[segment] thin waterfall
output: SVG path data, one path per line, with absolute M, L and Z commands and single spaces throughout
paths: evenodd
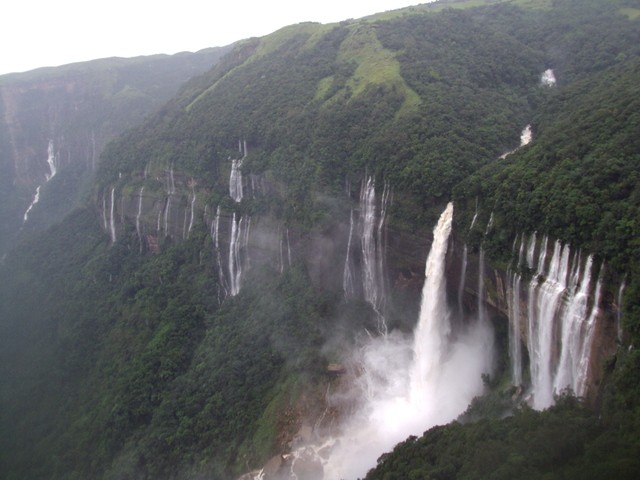
M 383 313 L 386 294 L 385 290 L 384 245 L 383 233 L 385 225 L 386 211 L 390 195 L 389 187 L 385 184 L 380 204 L 379 214 L 378 214 L 375 189 L 375 181 L 373 177 L 368 177 L 363 181 L 360 199 L 360 231 L 362 264 L 362 275 L 364 298 L 371 305 L 378 316 L 379 324 L 379 332 L 386 333 L 386 325 Z
M 344 269 L 343 270 L 343 291 L 345 298 L 353 298 L 355 295 L 354 278 L 351 251 L 352 242 L 354 227 L 354 218 L 353 209 L 351 209 L 350 216 L 350 226 L 347 247 Z
M 617 337 L 618 341 L 621 341 L 623 336 L 622 318 L 622 314 L 623 296 L 625 288 L 625 280 L 623 279 L 619 288 L 617 298 L 617 313 L 616 318 L 617 322 Z
M 115 202 L 114 196 L 115 192 L 115 187 L 112 187 L 111 191 L 110 210 L 110 217 L 109 221 L 110 233 L 111 243 L 116 243 L 116 233 L 114 216 Z
M 33 208 L 39 201 L 40 197 L 40 192 L 41 186 L 37 186 L 34 196 L 34 197 L 31 203 L 28 207 L 23 216 L 23 224 L 27 222 L 29 213 Z
M 54 148 L 53 140 L 50 139 L 48 143 L 47 154 L 47 164 L 49 169 L 49 173 L 45 173 L 45 184 L 49 182 L 57 173 L 57 159 Z M 40 196 L 42 184 L 36 187 L 33 199 L 23 215 L 23 225 L 27 222 L 29 214 L 36 204 L 40 201 Z M 107 228 L 105 221 L 105 229 Z
M 290 268 L 292 265 L 292 258 L 290 242 L 289 235 L 289 230 L 287 227 L 286 231 L 287 251 L 288 264 Z
M 463 316 L 463 298 L 465 286 L 466 279 L 466 275 L 468 256 L 468 249 L 466 243 L 464 246 L 462 263 L 460 276 L 460 280 L 458 288 L 457 298 L 458 306 L 458 311 L 459 315 Z
M 190 204 L 190 218 L 188 227 L 187 232 L 187 238 L 189 238 L 190 233 L 192 229 L 194 222 L 194 211 L 196 199 L 196 194 L 194 189 L 192 192 L 192 196 Z
M 247 251 L 250 227 L 250 217 L 241 217 L 239 222 L 234 212 L 232 219 L 231 233 L 229 251 L 229 259 L 228 264 L 229 268 L 230 290 L 229 292 L 231 296 L 235 296 L 240 292 L 242 276 L 244 272 L 244 268 L 249 266 L 249 259 Z
M 142 247 L 143 243 L 142 239 L 141 226 L 140 221 L 142 213 L 143 198 L 144 186 L 142 186 L 139 192 L 138 207 L 136 217 L 136 230 L 140 243 L 140 251 L 142 251 Z
M 521 297 L 520 293 L 521 285 L 521 276 L 517 273 L 509 272 L 508 310 L 509 318 L 509 353 L 511 364 L 511 368 L 512 384 L 519 387 L 522 383 L 522 356 L 520 335 L 521 333 L 521 311 L 520 313 Z
M 164 232 L 165 236 L 168 236 L 169 226 L 169 219 L 171 208 L 172 199 L 176 192 L 173 166 L 171 166 L 169 174 L 169 178 L 167 199 L 164 214 Z
M 47 159 L 47 163 L 49 167 L 49 173 L 45 175 L 47 183 L 57 174 L 57 159 L 55 154 L 53 140 L 49 140 L 47 152 L 48 152 Z
M 220 221 L 221 209 L 218 205 L 213 223 L 212 221 L 211 234 L 216 254 L 216 259 L 218 270 L 218 293 L 219 301 L 225 298 L 228 292 L 226 277 L 224 271 L 222 264 L 222 258 L 219 240 L 220 228 Z
M 472 230 L 476 222 L 478 214 L 478 199 L 476 196 L 475 205 L 475 210 L 473 218 L 469 228 L 470 232 Z
M 591 355 L 591 351 L 596 324 L 599 313 L 599 305 L 601 297 L 602 281 L 602 275 L 605 267 L 601 267 L 594 294 L 594 301 L 588 318 L 581 332 L 583 340 L 580 344 L 579 354 L 580 360 L 579 367 L 574 389 L 576 395 L 583 397 L 586 393 L 587 382 L 589 371 L 589 364 Z
M 241 156 L 237 159 L 232 159 L 231 172 L 229 182 L 229 195 L 235 202 L 240 203 L 243 198 L 243 185 L 241 168 L 244 160 L 247 155 L 247 149 L 246 140 L 242 143 L 239 139 L 238 145 L 239 152 Z

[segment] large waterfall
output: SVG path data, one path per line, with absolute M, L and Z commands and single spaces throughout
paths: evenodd
M 521 340 L 526 332 L 531 388 L 531 402 L 534 408 L 541 409 L 550 406 L 554 400 L 554 396 L 569 387 L 577 396 L 585 395 L 593 335 L 599 307 L 601 284 L 599 279 L 593 289 L 592 272 L 593 260 L 590 255 L 583 262 L 580 254 L 572 251 L 568 244 L 562 245 L 558 240 L 554 243 L 551 258 L 547 260 L 550 240 L 544 236 L 539 245 L 534 233 L 527 244 L 524 235 L 520 241 L 520 262 L 535 272 L 527 287 L 523 289 L 520 274 L 510 272 L 508 296 L 510 325 L 509 346 L 513 384 L 522 385 L 522 361 Z M 527 309 L 520 308 L 526 291 Z M 526 244 L 526 260 L 524 253 Z
M 333 447 L 327 461 L 322 460 L 325 479 L 353 479 L 364 476 L 369 468 L 374 466 L 379 456 L 410 435 L 419 435 L 432 426 L 451 421 L 464 411 L 474 396 L 483 392 L 481 375 L 491 371 L 493 346 L 491 329 L 486 322 L 473 321 L 466 327 L 461 325 L 452 334 L 451 322 L 459 320 L 447 304 L 444 268 L 454 206 L 449 203 L 434 230 L 434 239 L 425 267 L 425 279 L 418 322 L 413 337 L 394 331 L 386 335 L 370 338 L 358 352 L 355 360 L 362 374 L 356 378 L 353 396 L 361 401 L 358 411 L 343 425 L 342 433 L 332 443 Z

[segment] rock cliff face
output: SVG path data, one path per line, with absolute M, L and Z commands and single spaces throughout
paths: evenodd
M 158 253 L 164 241 L 184 241 L 196 227 L 208 231 L 221 284 L 220 301 L 228 296 L 237 294 L 250 268 L 267 267 L 280 274 L 296 260 L 304 261 L 317 287 L 335 291 L 369 304 L 379 321 L 374 327 L 383 332 L 390 328 L 413 329 L 424 278 L 424 265 L 431 241 L 428 225 L 421 232 L 410 232 L 387 218 L 383 189 L 372 190 L 372 200 L 364 199 L 367 179 L 363 177 L 360 197 L 354 192 L 327 204 L 326 220 L 310 231 L 260 212 L 259 205 L 278 195 L 279 187 L 266 181 L 264 175 L 243 181 L 244 200 L 240 202 L 214 194 L 197 179 L 168 168 L 129 183 L 124 178 L 119 185 L 105 190 L 99 202 L 104 229 L 117 241 L 127 235 L 145 252 Z M 452 239 L 447 258 L 447 294 L 451 310 L 460 320 L 486 313 L 495 326 L 511 370 L 511 381 L 529 390 L 529 401 L 538 408 L 547 407 L 553 396 L 567 387 L 592 402 L 597 400 L 604 360 L 615 351 L 617 306 L 602 281 L 606 265 L 594 267 L 591 257 L 582 257 L 559 243 L 533 237 L 530 258 L 525 260 L 525 244 L 510 269 L 496 267 L 479 252 L 468 248 L 458 239 Z M 367 293 L 368 289 L 377 292 L 376 301 Z M 372 208 L 371 218 L 367 219 L 367 208 Z M 367 263 L 378 264 L 373 270 Z
M 186 80 L 211 68 L 227 49 L 219 48 L 191 54 L 145 57 L 133 59 L 108 59 L 0 77 L 0 165 L 3 175 L 0 185 L 1 210 L 0 253 L 9 248 L 21 230 L 34 230 L 43 228 L 58 220 L 75 207 L 92 177 L 102 151 L 107 142 L 120 133 L 136 125 L 171 98 Z M 28 221 L 24 216 L 29 209 Z

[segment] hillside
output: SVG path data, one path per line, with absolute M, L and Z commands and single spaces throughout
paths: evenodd
M 99 63 L 87 68 L 112 91 L 95 104 L 76 91 L 63 98 L 93 112 L 91 129 L 75 127 L 82 119 L 60 109 L 61 124 L 88 139 L 99 130 L 104 148 L 88 176 L 56 184 L 23 174 L 25 193 L 41 182 L 53 209 L 45 234 L 22 237 L 0 266 L 1 468 L 6 478 L 221 478 L 306 479 L 358 478 L 374 467 L 367 478 L 608 478 L 630 478 L 637 472 L 639 360 L 635 347 L 639 335 L 638 173 L 640 6 L 636 0 L 536 1 L 446 1 L 329 25 L 303 23 L 233 45 L 211 69 L 185 83 L 152 115 L 162 96 L 150 98 L 155 82 L 135 68 L 136 85 L 121 69 L 116 82 Z M 46 151 L 49 140 L 40 124 L 26 128 L 24 150 Z M 12 118 L 30 118 L 27 105 L 39 99 L 25 93 Z M 3 161 L 12 157 L 6 152 L 16 141 L 0 143 Z M 7 232 L 16 225 L 0 220 Z
M 5 254 L 18 238 L 43 230 L 56 223 L 84 201 L 104 146 L 117 135 L 140 123 L 176 94 L 180 86 L 188 79 L 209 70 L 229 47 L 208 49 L 194 53 L 186 52 L 171 56 L 161 55 L 129 59 L 113 58 L 0 76 L 0 166 L 4 173 L 0 182 L 0 253 Z

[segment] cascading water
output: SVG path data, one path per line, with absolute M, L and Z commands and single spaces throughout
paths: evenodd
M 360 198 L 360 230 L 362 265 L 362 277 L 364 298 L 373 308 L 379 318 L 379 331 L 383 333 L 387 331 L 383 312 L 386 295 L 385 289 L 384 254 L 383 233 L 386 216 L 386 210 L 389 199 L 389 188 L 385 184 L 380 204 L 380 214 L 377 215 L 375 187 L 375 180 L 369 176 L 363 183 Z
M 228 292 L 226 277 L 222 264 L 222 257 L 219 240 L 220 228 L 220 221 L 221 209 L 219 205 L 216 211 L 216 215 L 211 228 L 211 234 L 214 244 L 216 255 L 216 259 L 218 270 L 218 298 L 220 302 L 225 298 Z
M 521 301 L 520 291 L 521 285 L 521 277 L 518 273 L 509 272 L 509 285 L 510 291 L 508 292 L 509 336 L 509 354 L 511 361 L 511 373 L 513 385 L 518 386 L 522 385 L 522 352 L 520 336 L 521 334 L 521 315 L 520 311 Z
M 242 142 L 238 142 L 239 153 L 241 154 L 241 158 L 232 160 L 231 170 L 229 184 L 229 194 L 235 202 L 240 203 L 243 198 L 243 188 L 241 167 L 244 160 L 247 155 L 247 150 L 246 141 Z
M 172 199 L 176 192 L 173 166 L 171 166 L 169 174 L 168 186 L 167 191 L 167 197 L 166 204 L 164 212 L 164 235 L 168 237 L 169 225 L 169 218 L 170 216 Z
M 34 197 L 31 203 L 28 207 L 23 216 L 23 224 L 27 222 L 29 213 L 33 208 L 39 201 L 40 197 L 40 192 L 41 186 L 37 186 L 34 196 Z
M 446 303 L 444 266 L 453 213 L 453 205 L 449 203 L 434 230 L 434 240 L 425 267 L 425 281 L 419 318 L 413 338 L 394 331 L 386 335 L 370 338 L 365 346 L 359 350 L 358 369 L 364 372 L 356 380 L 354 396 L 362 400 L 359 410 L 344 425 L 340 436 L 331 441 L 332 449 L 328 459 L 317 458 L 324 466 L 324 479 L 351 479 L 362 477 L 382 453 L 391 450 L 395 444 L 411 435 L 420 435 L 431 426 L 450 421 L 464 411 L 470 401 L 483 390 L 481 375 L 490 371 L 492 360 L 492 333 L 487 323 L 474 322 L 467 328 L 461 328 L 455 337 L 451 328 L 452 312 Z
M 350 217 L 350 225 L 345 263 L 343 271 L 343 292 L 346 299 L 355 297 L 355 291 L 353 269 L 353 262 L 351 254 L 352 242 L 354 227 L 354 219 L 353 210 L 351 210 Z
M 569 245 L 555 241 L 550 259 L 547 263 L 548 238 L 544 237 L 540 243 L 537 259 L 535 255 L 537 244 L 535 232 L 527 244 L 526 263 L 529 268 L 537 269 L 527 288 L 528 306 L 526 314 L 527 330 L 527 348 L 529 352 L 532 402 L 533 408 L 542 409 L 553 404 L 555 395 L 569 387 L 576 395 L 583 396 L 586 392 L 587 379 L 593 333 L 598 316 L 601 282 L 597 282 L 590 309 L 589 300 L 591 293 L 592 257 L 588 256 L 583 266 L 580 254 L 572 253 Z M 509 308 L 509 346 L 513 382 L 518 386 L 522 381 L 522 353 L 520 349 L 522 288 L 520 275 L 511 272 L 508 304 Z M 520 252 L 524 251 L 526 239 L 522 235 Z
M 531 125 L 527 125 L 523 130 L 520 137 L 520 147 L 526 146 L 527 145 L 532 141 L 533 135 L 531 127 Z
M 464 246 L 462 264 L 461 268 L 460 279 L 457 296 L 458 306 L 458 312 L 461 317 L 463 314 L 463 298 L 465 286 L 466 278 L 466 274 L 468 258 L 468 250 L 467 245 Z
M 249 237 L 250 221 L 250 217 L 241 217 L 239 222 L 234 212 L 232 219 L 231 233 L 229 251 L 229 259 L 228 263 L 229 267 L 230 291 L 229 292 L 231 296 L 237 295 L 240 291 L 244 266 L 248 266 L 248 260 L 247 249 Z
M 47 153 L 47 162 L 49 169 L 49 173 L 45 173 L 45 183 L 49 182 L 57 173 L 57 159 L 55 153 L 54 147 L 53 140 L 49 140 L 48 144 Z M 29 214 L 34 207 L 40 200 L 40 194 L 42 185 L 39 185 L 36 189 L 34 196 L 32 201 L 26 210 L 23 216 L 23 225 L 27 222 Z

